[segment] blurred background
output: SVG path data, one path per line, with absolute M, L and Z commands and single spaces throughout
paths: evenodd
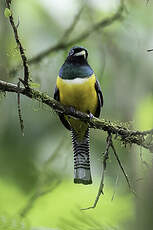
M 55 112 L 48 107 L 28 98 L 21 96 L 21 101 L 24 124 L 24 138 L 21 133 L 17 109 L 17 96 L 12 93 L 0 94 L 0 213 L 0 229 L 10 230 L 15 229 L 49 230 L 54 229 L 64 230 L 75 229 L 93 230 L 110 229 L 153 229 L 153 205 L 152 154 L 142 148 L 135 146 L 122 146 L 118 140 L 114 141 L 117 152 L 133 186 L 137 193 L 136 197 L 129 191 L 128 186 L 118 165 L 111 151 L 105 176 L 104 196 L 101 196 L 96 208 L 91 210 L 81 211 L 80 208 L 85 208 L 94 204 L 101 178 L 102 162 L 102 154 L 105 150 L 106 142 L 106 134 L 98 130 L 91 130 L 90 135 L 91 157 L 91 167 L 93 178 L 93 184 L 89 186 L 73 184 L 73 158 L 71 138 L 70 134 L 61 124 Z M 142 130 L 152 129 L 153 125 L 153 52 L 146 52 L 153 47 L 153 1 L 137 0 L 126 0 L 126 7 L 123 20 L 115 22 L 103 30 L 94 31 L 88 38 L 72 45 L 81 45 L 88 49 L 89 56 L 88 60 L 100 82 L 104 97 L 104 105 L 101 117 L 109 120 L 128 123 L 131 128 Z M 18 29 L 22 44 L 29 59 L 52 46 L 56 45 L 60 39 L 66 39 L 70 41 L 104 18 L 110 16 L 115 13 L 119 5 L 119 0 L 90 0 L 86 1 L 72 0 L 53 1 L 49 0 L 14 0 L 12 6 L 13 13 Z M 0 79 L 11 82 L 17 83 L 19 77 L 23 76 L 22 70 L 17 70 L 16 68 L 21 62 L 9 21 L 4 15 L 5 1 L 1 0 L 0 5 Z M 34 82 L 40 84 L 40 90 L 53 96 L 54 89 L 58 72 L 66 57 L 70 47 L 53 52 L 40 61 L 30 65 L 30 76 Z M 82 7 L 82 11 L 75 27 L 68 38 L 63 37 L 65 30 L 70 27 L 76 16 Z M 9 71 L 15 68 L 16 71 L 11 75 Z

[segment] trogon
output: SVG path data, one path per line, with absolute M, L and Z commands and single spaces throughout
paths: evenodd
M 79 46 L 74 46 L 70 51 L 64 63 L 60 69 L 59 74 L 57 78 L 55 91 L 54 94 L 54 98 L 61 103 L 75 109 L 85 113 L 99 117 L 101 109 L 103 105 L 103 97 L 99 82 L 96 78 L 94 72 L 88 63 L 87 59 L 88 55 L 87 49 L 83 47 Z M 89 124 L 60 113 L 58 113 L 60 119 L 64 126 L 70 131 L 71 130 L 74 155 L 74 183 L 91 184 L 92 182 L 90 167 L 89 150 Z

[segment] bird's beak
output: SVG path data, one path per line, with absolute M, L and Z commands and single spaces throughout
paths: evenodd
M 86 54 L 85 50 L 80 51 L 79 53 L 75 53 L 74 56 L 84 56 L 84 58 L 86 58 Z

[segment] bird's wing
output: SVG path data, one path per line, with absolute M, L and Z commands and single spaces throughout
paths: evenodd
M 95 117 L 99 117 L 100 116 L 100 112 L 103 105 L 103 95 L 101 90 L 100 85 L 98 80 L 96 80 L 95 87 L 97 93 L 98 99 L 98 105 L 95 113 Z
M 62 113 L 58 113 L 58 115 L 61 121 L 65 127 L 66 128 L 71 131 L 71 127 L 68 121 L 67 121 Z M 58 101 L 60 101 L 59 89 L 56 87 L 55 88 L 54 95 L 54 99 Z

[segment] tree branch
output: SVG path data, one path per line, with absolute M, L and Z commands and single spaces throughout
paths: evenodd
M 66 29 L 62 37 L 59 41 L 59 43 L 62 43 L 64 39 L 65 40 L 68 39 L 70 35 L 73 31 L 80 18 L 82 12 L 84 7 L 84 5 L 83 5 L 78 12 L 74 18 L 73 21 L 70 26 Z
M 49 96 L 45 93 L 39 91 L 29 87 L 30 88 L 22 88 L 24 87 L 19 88 L 17 85 L 3 81 L 0 80 L 0 91 L 5 92 L 13 92 L 18 94 L 19 93 L 28 97 L 32 99 L 34 99 L 43 103 L 47 105 L 55 111 L 63 114 L 68 115 L 81 120 L 88 123 L 90 127 L 114 134 L 120 139 L 122 143 L 126 145 L 127 143 L 132 144 L 136 144 L 145 148 L 153 152 L 153 143 L 151 139 L 149 143 L 147 140 L 148 135 L 153 135 L 153 129 L 145 131 L 140 132 L 142 131 L 133 130 L 129 129 L 126 124 L 120 124 L 102 119 L 98 119 L 94 117 L 91 120 L 91 118 L 88 114 L 80 112 L 81 111 L 72 110 L 68 107 L 61 104 Z
M 66 39 L 69 35 L 71 33 L 80 17 L 80 15 L 82 11 L 83 8 L 81 8 L 79 12 L 74 19 L 74 20 L 69 28 L 65 31 L 64 36 L 62 36 L 62 40 L 61 38 L 56 45 L 50 47 L 34 57 L 28 60 L 28 64 L 34 64 L 39 63 L 42 59 L 46 57 L 52 53 L 56 51 L 63 50 L 71 46 L 84 40 L 90 36 L 91 34 L 100 29 L 102 29 L 112 24 L 116 21 L 120 20 L 124 17 L 122 16 L 124 9 L 124 1 L 122 0 L 117 10 L 111 17 L 107 17 L 103 19 L 99 22 L 90 27 L 92 28 L 87 28 L 83 33 L 79 35 L 75 38 L 69 41 L 66 41 L 69 39 Z M 12 69 L 10 72 L 11 75 L 15 74 L 16 72 L 20 67 L 20 65 Z
M 132 187 L 128 176 L 125 170 L 124 169 L 124 168 L 120 160 L 115 148 L 112 139 L 111 142 L 111 147 L 115 156 L 115 157 L 122 172 L 126 180 L 130 191 L 133 192 L 134 195 L 136 195 L 136 194 Z
M 13 16 L 11 10 L 10 10 L 11 0 L 6 0 L 6 5 L 8 9 L 9 9 L 11 13 L 10 17 L 9 15 L 9 20 L 13 30 L 15 39 L 16 41 L 16 43 L 20 53 L 20 56 L 22 60 L 24 71 L 24 81 L 21 82 L 25 85 L 25 87 L 29 87 L 28 81 L 29 79 L 29 71 L 28 67 L 27 60 L 24 50 L 24 49 L 20 41 L 17 28 L 19 26 L 17 25 L 18 26 L 15 25 Z
M 86 210 L 95 208 L 98 202 L 101 195 L 104 195 L 103 189 L 104 187 L 104 173 L 106 169 L 106 165 L 107 161 L 109 158 L 109 148 L 111 147 L 112 141 L 112 136 L 109 132 L 107 137 L 106 144 L 107 142 L 106 146 L 106 149 L 104 153 L 103 154 L 102 170 L 101 176 L 101 180 L 97 196 L 96 197 L 95 201 L 92 207 L 91 205 L 90 207 L 81 209 L 82 210 Z
M 36 56 L 31 59 L 28 60 L 28 63 L 31 64 L 37 63 L 41 61 L 43 58 L 47 56 L 51 53 L 55 51 L 65 49 L 72 45 L 82 41 L 89 37 L 90 35 L 101 28 L 105 28 L 105 27 L 110 25 L 116 21 L 122 19 L 122 14 L 124 9 L 124 5 L 122 0 L 121 3 L 118 9 L 115 13 L 115 14 L 110 17 L 103 19 L 99 22 L 94 25 L 90 28 L 83 32 L 82 34 L 68 42 L 66 42 L 60 41 L 57 45 L 53 46 L 42 52 Z
M 18 91 L 17 95 L 18 109 L 18 113 L 20 125 L 21 130 L 23 137 L 24 135 L 24 125 L 22 117 L 21 107 L 20 102 L 20 94 Z M 17 85 L 18 87 L 19 89 L 20 87 L 20 80 Z
M 153 49 L 148 49 L 147 52 L 152 52 L 153 50 Z

